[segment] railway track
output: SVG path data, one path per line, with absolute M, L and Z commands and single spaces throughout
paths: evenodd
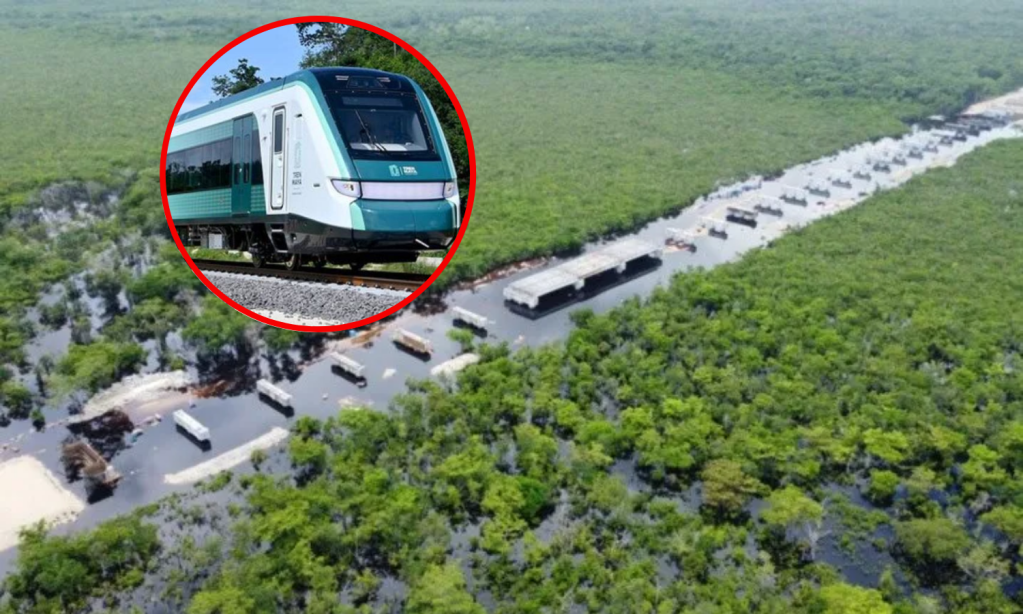
M 192 259 L 198 268 L 204 271 L 217 272 L 302 281 L 348 285 L 406 291 L 411 292 L 423 284 L 430 276 L 422 274 L 381 271 L 342 271 L 335 269 L 307 269 L 289 270 L 281 266 L 265 265 L 259 269 L 250 264 L 216 260 Z

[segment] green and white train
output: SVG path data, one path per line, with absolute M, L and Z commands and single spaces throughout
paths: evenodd
M 181 239 L 189 245 L 250 251 L 257 267 L 266 262 L 285 262 L 290 269 L 306 264 L 348 264 L 357 269 L 366 263 L 414 261 L 420 251 L 447 249 L 462 222 L 454 163 L 436 114 L 420 86 L 406 76 L 368 69 L 327 68 L 304 70 L 179 115 L 171 133 L 165 172 L 171 217 Z

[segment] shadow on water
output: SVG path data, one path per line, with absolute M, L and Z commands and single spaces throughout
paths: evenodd
M 109 498 L 114 495 L 115 487 L 99 483 L 90 482 L 90 483 L 86 488 L 86 502 L 91 505 L 100 502 Z
M 111 410 L 91 420 L 67 425 L 70 434 L 61 444 L 66 445 L 82 439 L 86 440 L 104 460 L 111 461 L 115 456 L 126 448 L 125 436 L 133 431 L 136 426 L 124 412 L 117 410 Z M 65 463 L 65 470 L 70 483 L 80 478 L 77 468 L 71 468 Z
M 357 377 L 345 371 L 336 365 L 331 365 L 331 372 L 336 375 L 346 380 L 360 388 L 367 387 L 368 383 L 365 377 Z
M 393 346 L 403 353 L 413 357 L 423 362 L 429 362 L 431 358 L 431 354 L 426 352 L 421 352 L 413 349 L 401 344 L 396 341 L 392 341 Z
M 579 302 L 587 300 L 614 287 L 627 283 L 637 278 L 652 272 L 662 266 L 662 260 L 649 257 L 643 257 L 629 262 L 624 272 L 619 274 L 613 270 L 588 278 L 583 289 L 577 291 L 571 288 L 566 288 L 552 293 L 543 297 L 534 310 L 523 305 L 510 301 L 505 300 L 505 306 L 513 313 L 532 320 L 537 320 Z
M 295 412 L 294 408 L 282 404 L 262 393 L 258 393 L 258 397 L 260 401 L 269 406 L 287 418 L 292 418 Z
M 285 380 L 289 382 L 294 382 L 302 375 L 302 371 L 298 364 L 290 355 L 285 353 L 275 357 L 267 359 L 267 365 L 272 381 L 278 381 Z
M 751 219 L 744 217 L 736 215 L 728 214 L 725 218 L 728 222 L 756 229 L 758 223 L 757 223 L 756 219 Z
M 198 439 L 182 427 L 179 425 L 175 424 L 175 428 L 177 432 L 205 453 L 211 450 L 212 446 L 211 442 L 208 440 L 202 441 Z
M 469 323 L 465 322 L 460 319 L 456 319 L 452 321 L 452 326 L 457 329 L 466 330 L 470 332 L 479 339 L 485 339 L 489 336 L 487 330 L 479 328 Z
M 196 370 L 199 375 L 199 396 L 206 397 L 210 396 L 231 397 L 252 393 L 255 389 L 255 383 L 260 378 L 259 361 L 253 360 L 254 354 L 253 349 L 243 344 L 237 346 L 237 354 L 218 354 L 214 356 L 201 356 L 197 358 Z

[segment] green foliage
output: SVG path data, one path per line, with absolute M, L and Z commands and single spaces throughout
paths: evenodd
M 299 419 L 289 446 L 296 480 L 252 477 L 232 550 L 191 599 L 190 612 L 336 610 L 338 592 L 347 590 L 368 609 L 385 574 L 407 582 L 406 611 L 479 611 L 459 563 L 470 566 L 473 592 L 486 591 L 502 611 L 681 611 L 759 612 L 891 611 L 874 591 L 840 584 L 837 572 L 787 555 L 777 533 L 815 547 L 826 511 L 817 498 L 834 479 L 890 485 L 890 472 L 904 477 L 908 498 L 896 508 L 896 562 L 943 590 L 898 603 L 899 611 L 1009 612 L 998 584 L 1010 555 L 965 533 L 928 494 L 945 489 L 953 505 L 993 503 L 984 520 L 1014 538 L 1023 438 L 1023 370 L 1018 369 L 1020 314 L 1005 306 L 1023 303 L 1019 143 L 1003 143 L 751 254 L 739 264 L 683 274 L 644 303 L 629 300 L 610 314 L 578 313 L 568 342 L 536 351 L 481 347 L 482 365 L 462 373 L 454 390 L 419 382 L 387 412 L 349 411 L 324 423 Z M 500 263 L 578 245 L 590 236 L 628 228 L 676 208 L 723 181 L 775 170 L 862 139 L 904 131 L 896 119 L 952 108 L 1023 82 L 1016 46 L 1021 17 L 1006 0 L 982 0 L 969 6 L 928 2 L 783 2 L 754 7 L 746 0 L 627 6 L 618 0 L 590 6 L 513 3 L 419 5 L 355 2 L 349 14 L 399 31 L 435 61 L 457 91 L 476 134 L 480 189 L 470 230 L 444 280 L 475 276 Z M 1 100 L 8 112 L 0 196 L 5 224 L 0 253 L 0 360 L 18 363 L 30 331 L 19 319 L 41 289 L 84 266 L 89 245 L 101 248 L 127 229 L 164 233 L 154 166 L 167 113 L 192 71 L 230 36 L 270 19 L 260 7 L 238 4 L 176 7 L 145 1 L 128 12 L 41 3 L 0 7 Z M 68 310 L 77 338 L 60 376 L 88 389 L 135 367 L 130 340 L 191 315 L 179 299 L 198 282 L 169 261 L 127 288 L 133 311 L 87 345 L 88 318 Z M 83 557 L 73 537 L 32 553 L 9 580 L 18 611 L 74 609 L 87 596 L 137 583 L 150 556 L 125 557 L 123 534 Z M 5 215 L 30 203 L 29 191 L 58 178 L 95 178 L 121 185 L 120 167 L 140 168 L 115 215 L 49 241 L 38 227 L 11 231 Z M 249 346 L 249 322 L 212 296 L 182 337 L 206 356 Z M 689 513 L 668 499 L 703 475 L 712 496 L 734 510 L 762 483 L 768 504 L 761 518 L 777 530 L 751 532 L 727 516 Z M 451 533 L 480 520 L 482 548 L 464 559 Z M 827 498 L 848 535 L 876 525 L 876 514 L 860 520 Z M 553 538 L 531 532 L 562 499 L 569 502 Z M 343 57 L 372 56 L 397 71 L 408 58 L 356 46 Z M 657 565 L 666 558 L 680 565 L 678 582 L 662 583 Z M 108 274 L 94 276 L 93 289 L 110 296 L 122 278 Z M 639 473 L 625 481 L 614 463 L 632 457 Z M 964 244 L 964 229 L 984 239 L 982 248 Z M 658 494 L 633 492 L 634 479 Z
M 4 406 L 11 417 L 16 418 L 24 418 L 32 408 L 32 396 L 30 391 L 23 385 L 16 381 L 11 380 L 0 383 L 0 405 Z
M 199 289 L 202 284 L 198 278 L 176 253 L 174 259 L 159 264 L 147 270 L 145 274 L 131 281 L 128 285 L 128 294 L 132 302 L 141 303 L 150 299 L 159 299 L 170 302 L 174 301 L 180 292 Z
M 218 492 L 224 489 L 231 483 L 233 475 L 230 471 L 222 471 L 208 481 L 198 484 L 197 487 L 201 492 Z
M 453 328 L 447 331 L 447 337 L 459 344 L 460 348 L 463 353 L 472 351 L 475 343 L 475 336 L 472 331 L 461 328 Z
M 955 564 L 957 558 L 966 550 L 970 543 L 970 537 L 963 528 L 947 518 L 934 518 L 930 519 L 916 519 L 900 522 L 895 525 L 897 544 L 900 552 L 907 557 L 911 564 L 923 568 L 930 567 L 945 567 Z
M 466 590 L 466 584 L 460 568 L 455 564 L 429 566 L 420 581 L 410 590 L 407 611 L 411 614 L 483 614 L 486 610 L 474 601 L 472 597 Z
M 892 614 L 894 610 L 890 604 L 886 603 L 878 591 L 842 583 L 824 586 L 819 592 L 824 605 L 823 613 L 828 614 Z
M 88 598 L 108 589 L 128 589 L 142 580 L 144 570 L 160 549 L 156 527 L 143 523 L 137 516 L 127 516 L 101 524 L 95 529 L 72 536 L 50 536 L 41 524 L 23 531 L 15 569 L 4 581 L 3 588 L 9 596 L 15 611 L 35 612 L 68 611 L 82 608 Z
M 253 450 L 250 456 L 250 460 L 253 466 L 258 469 L 267 461 L 268 456 L 265 450 L 261 449 Z
M 867 493 L 870 499 L 876 503 L 883 504 L 887 504 L 891 502 L 895 495 L 901 480 L 897 474 L 887 470 L 874 470 L 870 472 L 870 481 Z
M 763 486 L 759 481 L 745 474 L 740 464 L 734 461 L 726 459 L 717 459 L 706 464 L 701 474 L 703 482 L 703 504 L 724 515 L 732 515 L 740 512 L 752 496 L 762 492 Z
M 773 492 L 768 498 L 768 508 L 764 510 L 762 517 L 764 521 L 770 525 L 775 525 L 783 528 L 808 522 L 813 523 L 820 522 L 823 517 L 823 508 L 820 504 L 806 496 L 798 487 L 790 485 Z
M 981 520 L 997 529 L 1013 544 L 1023 544 L 1023 508 L 1015 505 L 1005 505 L 996 507 L 983 515 Z
M 267 326 L 262 329 L 262 336 L 267 348 L 272 352 L 282 352 L 286 351 L 295 345 L 301 337 L 301 333 L 287 329 L 279 328 L 275 326 Z
M 190 321 L 182 331 L 182 338 L 203 355 L 214 356 L 224 352 L 239 352 L 248 345 L 247 334 L 254 325 L 252 320 L 238 312 L 214 295 L 210 294 L 204 297 L 202 304 L 202 315 Z
M 119 343 L 101 340 L 85 345 L 74 344 L 70 346 L 67 353 L 56 365 L 56 371 L 60 380 L 59 385 L 61 389 L 68 391 L 80 389 L 93 393 L 112 384 L 125 375 L 135 372 L 145 361 L 146 351 L 140 346 L 133 343 Z
M 258 75 L 259 67 L 249 65 L 247 58 L 240 58 L 236 67 L 230 70 L 228 75 L 219 75 L 212 78 L 211 90 L 219 97 L 223 98 L 252 88 L 264 82 L 263 78 Z

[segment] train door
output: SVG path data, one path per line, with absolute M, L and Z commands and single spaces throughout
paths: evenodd
M 272 127 L 271 170 L 271 209 L 278 211 L 284 209 L 286 189 L 285 185 L 286 171 L 285 167 L 286 135 L 286 126 L 285 107 L 274 108 Z
M 251 162 L 252 140 L 252 125 L 251 118 L 245 117 L 234 120 L 233 125 L 232 158 L 233 162 L 232 177 L 232 205 L 231 209 L 233 215 L 246 215 L 250 212 L 252 192 L 251 187 L 252 175 Z

